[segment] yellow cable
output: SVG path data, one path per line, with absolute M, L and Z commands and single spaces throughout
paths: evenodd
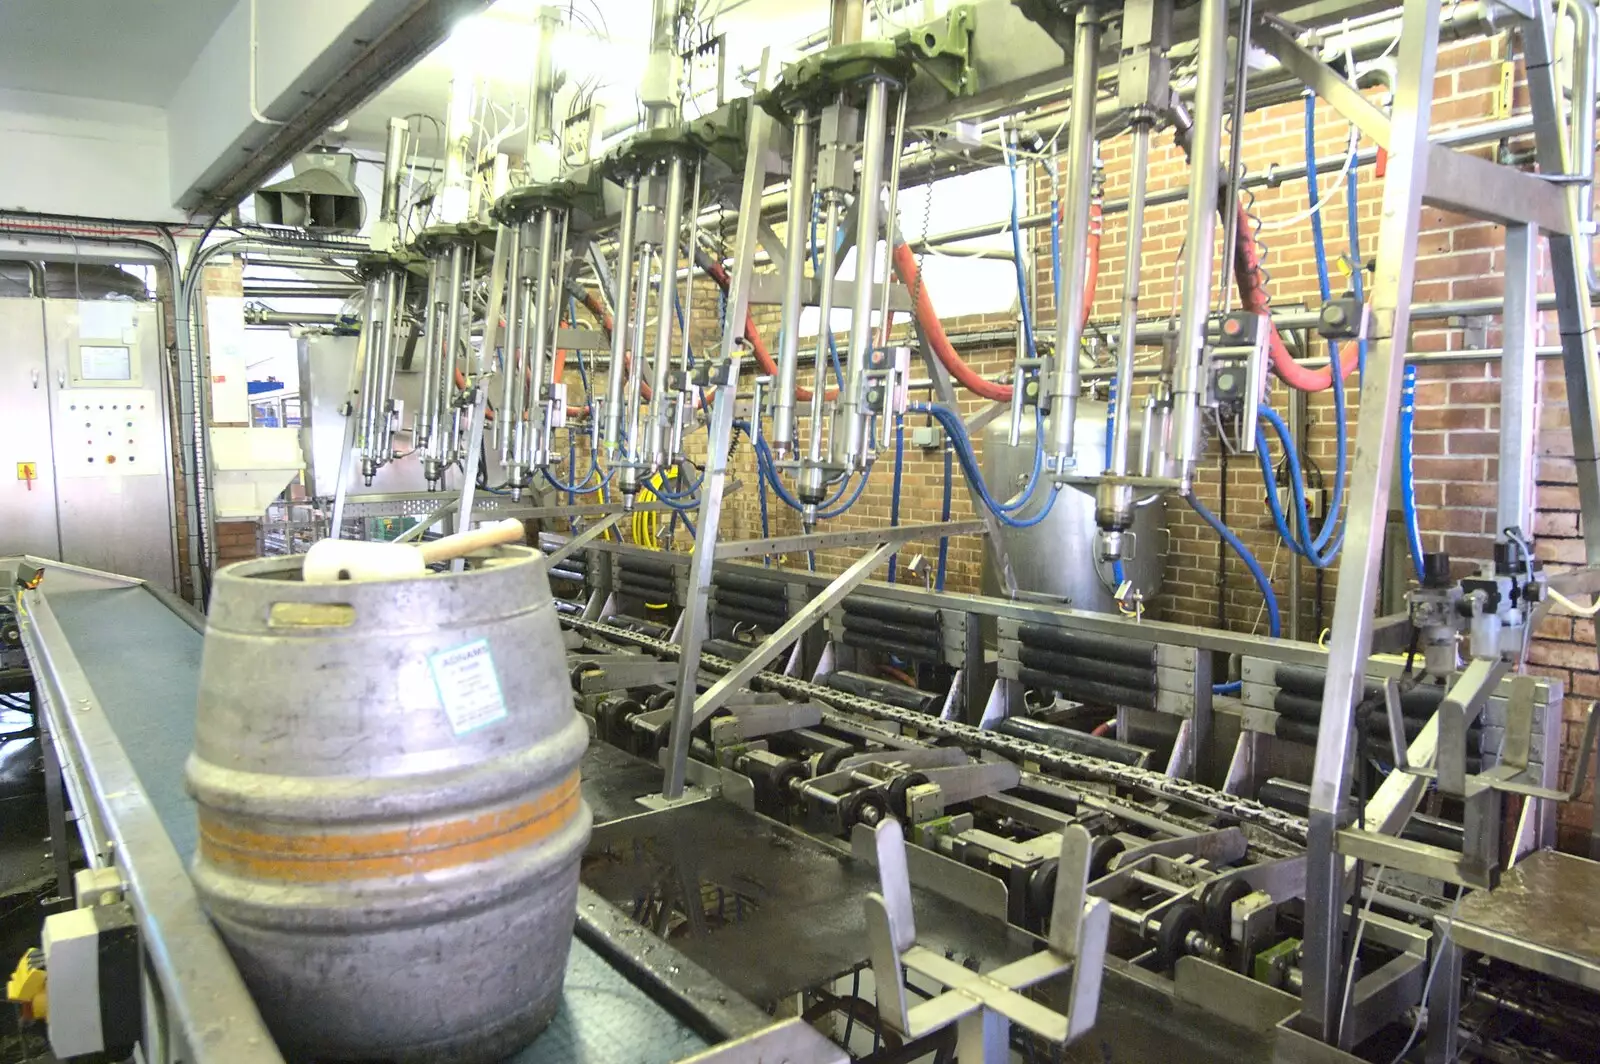
M 656 529 L 656 515 L 655 511 L 635 510 L 633 517 L 634 543 L 653 549 L 659 549 L 659 542 Z M 652 487 L 659 486 L 660 478 L 658 473 L 640 487 L 637 498 L 639 502 L 648 503 L 656 500 L 656 495 Z M 646 609 L 663 610 L 669 608 L 669 603 L 655 603 L 645 602 Z

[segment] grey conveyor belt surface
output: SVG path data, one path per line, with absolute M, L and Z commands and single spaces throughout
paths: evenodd
M 202 636 L 142 587 L 109 587 L 71 572 L 51 572 L 47 578 L 47 598 L 149 798 L 184 862 L 191 860 L 196 840 L 195 812 L 183 786 L 183 767 L 192 743 L 202 645 Z M 705 1049 L 708 1044 L 576 937 L 566 972 L 563 1004 L 545 1034 L 506 1064 L 611 1064 L 666 1064 Z

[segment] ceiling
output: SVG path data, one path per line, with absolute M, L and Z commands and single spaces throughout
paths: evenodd
M 165 107 L 203 48 L 234 4 L 235 0 L 64 0 L 0 0 L 0 88 L 50 93 Z

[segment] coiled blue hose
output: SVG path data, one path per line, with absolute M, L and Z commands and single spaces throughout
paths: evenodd
M 856 477 L 855 486 L 847 500 L 836 507 L 818 508 L 817 517 L 824 519 L 831 519 L 840 516 L 850 509 L 860 497 L 869 479 L 871 466 Z M 841 483 L 840 492 L 833 497 L 836 502 L 845 487 Z
M 753 437 L 758 463 L 758 473 L 769 485 L 777 497 L 792 509 L 803 512 L 805 506 L 793 496 L 783 484 L 770 449 L 763 438 Z M 832 497 L 818 511 L 818 517 L 836 517 L 850 508 L 862 493 L 868 473 L 863 473 L 857 480 L 856 487 L 849 500 L 837 509 L 833 509 L 841 500 L 849 483 L 848 478 L 841 481 L 839 488 Z

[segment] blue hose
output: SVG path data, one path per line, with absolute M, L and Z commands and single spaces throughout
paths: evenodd
M 1271 421 L 1277 430 L 1289 464 L 1296 508 L 1297 535 L 1290 531 L 1277 498 L 1275 479 L 1260 428 L 1256 428 L 1260 461 L 1265 492 L 1279 533 L 1294 552 L 1303 556 L 1317 568 L 1326 568 L 1336 559 L 1343 543 L 1343 504 L 1348 457 L 1347 406 L 1337 343 L 1330 343 L 1331 375 L 1336 436 L 1336 463 L 1333 494 L 1328 518 L 1314 537 L 1309 532 L 1311 522 L 1306 504 L 1298 457 L 1281 419 L 1268 407 L 1261 407 L 1262 417 Z M 1324 303 L 1331 298 L 1331 292 L 1321 217 L 1315 145 L 1315 96 L 1308 93 L 1305 102 L 1305 143 L 1308 200 L 1312 210 L 1313 243 L 1320 292 Z
M 1238 695 L 1242 690 L 1242 681 L 1234 681 L 1215 685 L 1212 690 L 1214 695 Z
M 1364 283 L 1360 245 L 1358 218 L 1358 167 L 1351 165 L 1348 172 L 1346 188 L 1347 222 L 1352 263 L 1351 288 L 1358 302 L 1364 302 Z M 1358 340 L 1358 376 L 1364 378 L 1368 346 L 1364 336 Z
M 1257 452 L 1267 490 L 1268 505 L 1278 532 L 1293 552 L 1302 556 L 1316 569 L 1328 568 L 1336 558 L 1343 541 L 1342 521 L 1328 521 L 1323 530 L 1331 532 L 1336 524 L 1341 528 L 1331 544 L 1323 543 L 1321 535 L 1314 541 L 1308 538 L 1309 517 L 1298 454 L 1293 446 L 1286 426 L 1280 415 L 1269 407 L 1263 405 L 1259 411 L 1262 420 L 1267 421 L 1275 431 L 1286 456 L 1293 499 L 1297 515 L 1297 527 L 1293 531 L 1288 527 L 1276 490 L 1266 434 L 1257 425 Z
M 758 496 L 762 539 L 770 536 L 768 490 L 765 478 L 758 473 Z M 763 566 L 771 567 L 771 556 L 763 556 Z
M 1053 484 L 1043 507 L 1031 517 L 1020 519 L 1011 516 L 1031 501 L 1040 482 L 1045 479 L 1042 475 L 1042 445 L 1036 446 L 1034 467 L 1026 487 L 1012 502 L 1000 503 L 994 499 L 982 477 L 970 440 L 958 415 L 942 407 L 916 403 L 914 411 L 930 414 L 939 422 L 954 449 L 970 487 L 976 491 L 982 504 L 1006 526 L 1014 528 L 1030 528 L 1042 522 L 1052 510 L 1060 488 Z M 1036 442 L 1043 439 L 1043 415 L 1037 412 Z
M 1028 300 L 1028 289 L 1024 265 L 1025 260 L 1021 243 L 1017 181 L 1018 175 L 1014 151 L 1007 151 L 1006 155 L 1011 181 L 1010 231 L 1012 240 L 1020 309 L 1028 354 L 1031 359 L 1037 357 L 1035 346 L 1031 312 Z M 1059 266 L 1056 275 L 1059 279 Z
M 1270 635 L 1277 638 L 1282 631 L 1278 603 L 1269 578 L 1253 554 L 1243 542 L 1224 524 L 1192 493 L 1185 497 L 1195 511 L 1235 552 L 1249 569 L 1261 592 L 1267 609 Z
M 546 469 L 541 471 L 545 478 L 557 492 L 566 493 L 570 495 L 580 495 L 603 491 L 612 478 L 613 471 L 608 470 L 596 485 L 588 486 L 563 484 L 554 477 Z M 586 484 L 599 473 L 592 461 L 590 472 L 582 483 Z
M 1060 242 L 1060 207 L 1059 200 L 1053 196 L 1051 202 L 1051 247 L 1055 306 L 1059 308 L 1064 305 L 1064 282 L 1062 274 L 1062 266 Z
M 686 321 L 681 299 L 675 285 L 673 294 L 676 317 L 680 332 L 686 332 Z M 694 364 L 692 346 L 685 341 L 685 347 L 687 367 L 692 369 Z
M 768 483 L 777 497 L 792 509 L 803 512 L 805 506 L 783 485 L 770 450 L 764 439 L 755 438 L 754 447 L 758 461 L 758 472 Z M 837 509 L 833 509 L 843 497 L 849 482 L 847 478 L 841 480 L 839 488 L 832 497 L 824 503 L 818 513 L 818 517 L 835 517 L 843 513 L 859 498 L 868 475 L 864 472 L 857 480 L 856 488 L 850 499 Z
M 892 486 L 890 521 L 891 527 L 899 527 L 900 504 L 903 476 L 905 438 L 903 416 L 896 415 L 896 426 L 895 455 Z M 887 568 L 887 581 L 891 584 L 895 583 L 898 554 L 890 555 Z
M 676 492 L 664 490 L 664 486 L 651 488 L 652 492 L 664 501 L 673 502 L 690 498 L 696 494 L 704 480 L 705 474 L 703 468 L 698 478 L 693 485 Z
M 1105 445 L 1104 451 L 1109 469 L 1109 461 L 1113 448 L 1115 416 L 1118 400 L 1115 377 L 1108 382 L 1108 395 L 1106 416 Z
M 947 523 L 951 519 L 952 503 L 953 460 L 952 449 L 948 442 L 943 449 L 943 491 L 940 520 Z M 935 582 L 935 590 L 943 592 L 945 583 L 948 557 L 948 537 L 941 537 L 939 548 Z
M 868 481 L 871 467 L 865 470 L 856 479 L 855 487 L 847 500 L 838 506 L 826 509 L 818 508 L 817 517 L 824 519 L 832 519 L 840 516 L 850 509 L 860 497 Z M 839 498 L 839 494 L 835 494 L 835 501 Z M 843 484 L 841 484 L 840 495 L 843 491 Z
M 1417 371 L 1413 365 L 1404 367 L 1399 426 L 1400 470 L 1404 515 L 1408 544 L 1416 576 L 1420 583 L 1423 576 L 1423 551 L 1415 492 L 1415 478 L 1413 469 L 1415 401 Z

